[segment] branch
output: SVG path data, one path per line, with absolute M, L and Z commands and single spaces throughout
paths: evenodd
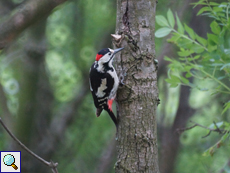
M 0 50 L 3 49 L 9 45 L 16 37 L 28 27 L 30 26 L 39 20 L 39 19 L 47 17 L 55 7 L 62 3 L 63 3 L 68 0 L 29 0 L 31 1 L 27 1 L 18 7 L 17 7 L 15 11 L 7 17 L 6 17 L 4 21 L 0 23 Z
M 230 132 L 230 131 L 222 129 L 219 129 L 219 128 L 214 121 L 214 124 L 216 128 L 217 129 L 213 129 L 199 124 L 192 121 L 189 122 L 194 123 L 194 125 L 190 127 L 186 128 L 181 128 L 176 130 L 177 132 L 181 134 L 182 133 L 185 131 L 192 129 L 197 126 L 198 126 L 205 129 L 209 130 L 208 134 L 202 137 L 203 138 L 208 137 L 211 133 L 212 132 L 218 132 L 220 134 L 225 134 Z
M 40 161 L 44 164 L 51 168 L 53 173 L 58 173 L 57 168 L 58 163 L 55 163 L 52 161 L 49 162 L 40 157 L 33 152 L 29 149 L 14 136 L 6 126 L 1 119 L 0 117 L 0 122 L 3 127 L 12 138 L 14 140 L 25 150 L 31 155 L 36 158 L 36 159 Z

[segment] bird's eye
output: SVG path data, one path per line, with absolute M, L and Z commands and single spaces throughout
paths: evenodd
M 111 55 L 111 52 L 108 54 Z

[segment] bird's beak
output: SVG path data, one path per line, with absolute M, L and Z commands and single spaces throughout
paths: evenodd
M 124 49 L 124 47 L 122 48 L 115 49 L 113 54 L 115 54 L 119 52 Z

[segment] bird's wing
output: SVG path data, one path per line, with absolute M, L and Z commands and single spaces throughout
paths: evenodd
M 113 87 L 114 83 L 113 79 L 110 74 L 106 73 L 101 73 L 96 70 L 97 69 L 91 68 L 90 73 L 90 86 L 94 101 L 95 106 L 98 108 L 106 105 L 107 103 L 109 94 Z

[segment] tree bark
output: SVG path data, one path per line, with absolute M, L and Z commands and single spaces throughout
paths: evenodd
M 158 163 L 157 138 L 156 127 L 156 110 L 158 102 L 157 75 L 157 64 L 155 60 L 154 29 L 155 31 L 155 18 L 156 0 L 117 0 L 117 21 L 116 34 L 121 35 L 121 40 L 117 40 L 115 43 L 116 47 L 126 47 L 117 58 L 116 67 L 119 75 L 126 73 L 124 77 L 124 85 L 118 90 L 117 97 L 117 113 L 119 116 L 119 123 L 117 135 L 117 150 L 118 154 L 115 166 L 116 173 L 130 172 L 157 173 L 159 172 Z

